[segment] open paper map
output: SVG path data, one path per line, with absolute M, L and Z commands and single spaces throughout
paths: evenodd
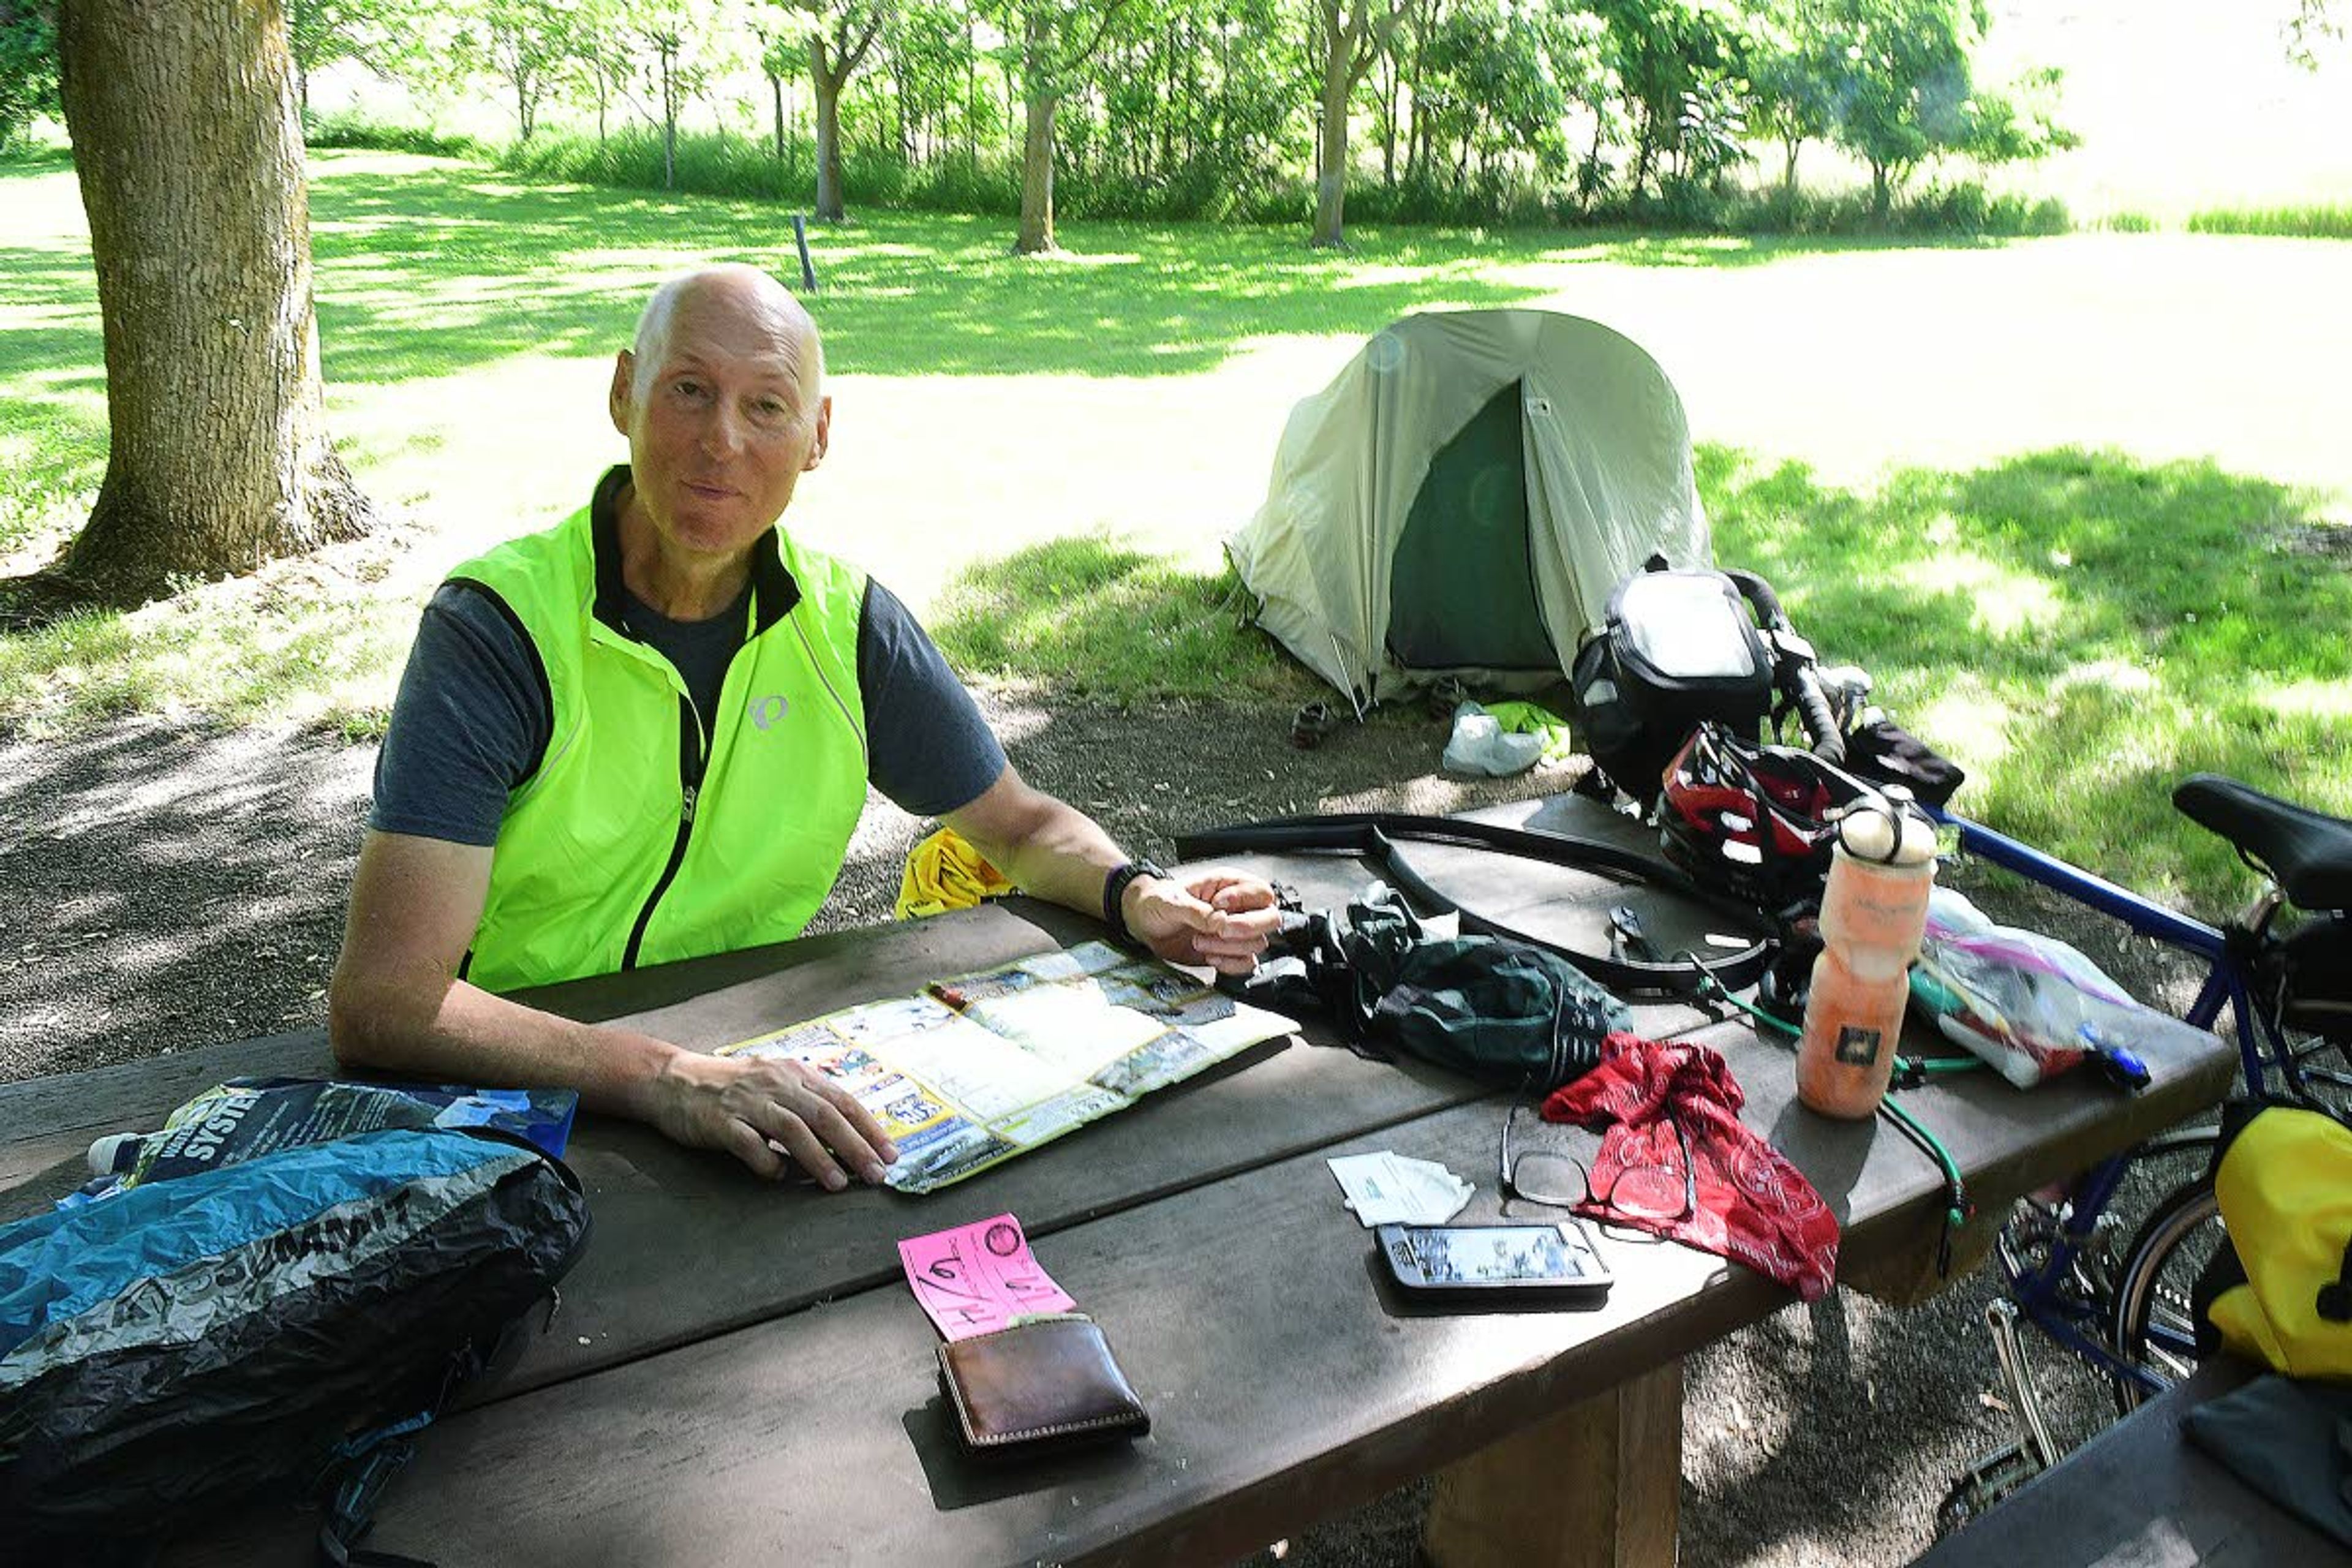
M 921 994 L 854 1007 L 720 1050 L 799 1060 L 843 1084 L 877 1118 L 900 1152 L 887 1184 L 910 1194 L 941 1188 L 1129 1105 L 1147 1092 L 1183 1079 L 1297 1026 L 1284 1016 L 1232 1001 L 1172 966 L 1094 942 L 928 985 Z

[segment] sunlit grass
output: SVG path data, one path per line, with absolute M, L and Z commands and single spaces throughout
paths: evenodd
M 2200 209 L 2189 216 L 2186 226 L 2193 232 L 2229 235 L 2261 235 L 2352 240 L 2352 205 L 2301 205 L 2255 207 L 2219 207 Z
M 2223 772 L 2327 811 L 2352 813 L 2352 642 L 2337 633 L 2352 615 L 2352 530 L 2322 520 L 2319 498 L 2193 461 L 2149 465 L 2116 453 L 2047 452 L 1965 472 L 1903 470 L 1869 493 L 1823 484 L 1798 465 L 1769 466 L 1720 448 L 1705 453 L 1703 486 L 1715 510 L 1718 555 L 1764 572 L 1827 658 L 1864 664 L 1897 718 L 1963 763 L 1972 775 L 1958 806 L 2033 843 L 2127 883 L 2220 910 L 2246 891 L 2246 875 L 2222 841 L 2186 826 L 2168 805 L 2171 785 L 2192 771 Z

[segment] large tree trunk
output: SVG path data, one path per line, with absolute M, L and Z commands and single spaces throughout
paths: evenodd
M 1311 244 L 1316 247 L 1339 247 L 1344 243 L 1343 214 L 1348 161 L 1349 104 L 1354 81 L 1349 58 L 1354 39 L 1343 31 L 1336 0 L 1326 0 L 1327 46 L 1322 72 L 1321 110 L 1317 146 L 1317 212 Z
M 63 104 L 89 223 L 103 329 L 110 441 L 108 466 L 90 520 L 62 563 L 63 574 L 110 602 L 133 603 L 169 592 L 174 579 L 217 577 L 366 531 L 374 516 L 330 445 L 323 426 L 301 130 L 283 13 L 277 0 L 226 5 L 198 0 L 65 0 L 58 18 Z
M 1053 195 L 1055 148 L 1055 121 L 1059 100 L 1058 95 L 1033 86 L 1027 99 L 1023 164 L 1023 194 L 1015 254 L 1027 255 L 1051 252 L 1057 249 L 1054 229 Z
M 843 221 L 845 217 L 838 114 L 839 100 L 847 74 L 835 71 L 830 65 L 824 41 L 821 37 L 812 40 L 812 77 L 816 103 L 815 150 L 816 174 L 814 216 L 822 221 Z

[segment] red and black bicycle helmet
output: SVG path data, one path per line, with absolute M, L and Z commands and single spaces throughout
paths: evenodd
M 1818 901 L 1831 862 L 1838 816 L 1854 804 L 1875 795 L 1871 787 L 1808 751 L 1749 742 L 1727 727 L 1708 720 L 1699 724 L 1665 770 L 1660 811 L 1662 845 L 1668 858 L 1696 879 L 1776 912 Z

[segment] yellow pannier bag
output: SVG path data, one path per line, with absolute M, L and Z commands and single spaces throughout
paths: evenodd
M 2352 1125 L 2321 1110 L 2275 1102 L 2231 1108 L 2212 1170 L 2215 1191 L 2229 1239 L 2206 1269 L 2194 1292 L 2200 1355 L 2224 1347 L 2290 1377 L 2352 1381 Z

